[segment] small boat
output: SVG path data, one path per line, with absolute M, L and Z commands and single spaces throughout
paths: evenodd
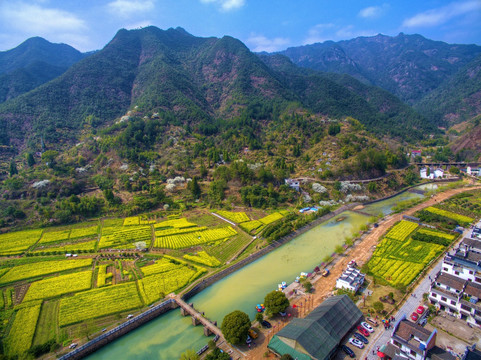
M 328 269 L 324 269 L 323 273 L 322 271 L 322 276 L 325 277 L 329 275 L 330 271 Z
M 336 222 L 340 222 L 346 219 L 346 217 L 340 217 L 336 219 Z

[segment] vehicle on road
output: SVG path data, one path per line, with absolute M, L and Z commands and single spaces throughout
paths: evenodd
M 271 328 L 272 326 L 268 321 L 264 320 L 261 322 L 261 325 L 266 328 Z
M 250 344 L 252 341 L 251 337 L 248 335 L 246 340 L 246 344 Z
M 357 329 L 360 333 L 366 337 L 369 337 L 369 333 L 370 334 L 365 328 L 360 325 L 359 326 L 358 324 Z
M 419 318 L 419 314 L 415 312 L 413 312 L 410 317 L 412 321 L 417 322 L 418 318 Z
M 355 338 L 350 338 L 349 341 L 349 343 L 361 349 L 364 347 L 364 344 L 359 340 Z
M 68 347 L 71 349 L 75 349 L 76 348 L 78 344 L 77 343 L 73 343 Z
M 379 325 L 378 321 L 369 317 L 366 320 L 371 324 L 376 327 L 380 326 Z
M 418 307 L 416 311 L 418 314 L 423 314 L 425 310 L 425 307 L 421 305 L 421 306 Z
M 259 336 L 258 335 L 253 329 L 249 329 L 248 334 L 251 338 L 255 339 Z
M 352 358 L 356 357 L 355 356 L 355 354 L 353 350 L 347 346 L 346 345 L 342 345 L 342 349 L 346 354 Z
M 370 342 L 367 339 L 367 338 L 360 334 L 356 332 L 356 333 L 353 334 L 353 336 L 365 344 L 367 344 Z
M 374 330 L 373 327 L 366 322 L 361 322 L 361 326 L 365 328 L 365 329 L 371 333 L 375 331 Z

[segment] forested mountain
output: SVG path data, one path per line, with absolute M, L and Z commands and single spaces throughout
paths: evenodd
M 452 44 L 427 39 L 419 35 L 406 35 L 401 33 L 394 37 L 379 35 L 371 37 L 360 37 L 350 40 L 336 42 L 330 41 L 297 47 L 293 47 L 281 52 L 292 60 L 297 65 L 327 72 L 344 73 L 349 74 L 363 81 L 380 87 L 390 92 L 409 104 L 415 104 L 442 84 L 481 53 L 481 46 Z
M 86 125 L 97 127 L 111 122 L 136 106 L 136 110 L 145 114 L 159 113 L 163 119 L 175 119 L 177 123 L 209 131 L 208 127 L 215 128 L 217 119 L 227 120 L 244 116 L 257 121 L 277 121 L 282 111 L 293 104 L 299 108 L 311 111 L 323 116 L 341 117 L 350 116 L 357 118 L 371 130 L 396 135 L 404 128 L 404 134 L 413 137 L 433 130 L 433 126 L 405 107 L 389 94 L 361 84 L 353 78 L 335 79 L 313 71 L 302 71 L 288 61 L 281 68 L 270 61 L 263 61 L 238 40 L 227 36 L 220 38 L 197 38 L 178 28 L 164 31 L 152 26 L 138 30 L 121 30 L 105 48 L 70 67 L 63 75 L 19 97 L 0 105 L 0 132 L 4 134 L 0 141 L 23 148 L 28 142 L 38 144 L 40 138 L 56 144 L 78 137 L 77 130 Z M 406 133 L 406 124 L 414 129 Z M 378 99 L 373 101 L 373 91 Z
M 450 78 L 415 105 L 415 108 L 426 117 L 433 120 L 442 119 L 447 124 L 457 123 L 468 119 L 481 113 L 481 55 L 479 55 Z
M 63 44 L 53 44 L 42 38 L 38 37 L 34 37 L 27 40 L 15 48 L 7 51 L 0 52 L 0 103 L 31 90 L 40 85 L 51 80 L 64 72 L 73 64 L 84 58 L 88 54 L 83 54 L 69 45 Z

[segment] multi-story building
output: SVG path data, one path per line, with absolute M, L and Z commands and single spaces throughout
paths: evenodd
M 361 273 L 358 269 L 354 267 L 348 266 L 347 268 L 337 280 L 336 283 L 336 288 L 341 289 L 346 289 L 353 292 L 357 292 L 363 283 L 365 278 L 365 274 Z
M 462 245 L 454 252 L 456 253 L 446 255 L 442 264 L 442 272 L 453 275 L 462 279 L 472 281 L 481 284 L 481 253 L 474 251 L 472 251 L 473 245 L 468 246 Z

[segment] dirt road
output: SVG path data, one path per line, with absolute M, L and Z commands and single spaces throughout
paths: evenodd
M 331 274 L 327 277 L 318 277 L 313 284 L 314 289 L 313 294 L 301 296 L 291 301 L 291 307 L 295 304 L 303 304 L 300 312 L 290 309 L 291 313 L 291 318 L 296 317 L 304 317 L 313 308 L 319 305 L 333 290 L 337 279 L 342 273 L 350 260 L 355 259 L 357 264 L 361 266 L 369 260 L 376 244 L 383 234 L 396 222 L 402 219 L 402 215 L 411 215 L 424 208 L 439 203 L 456 194 L 469 190 L 476 189 L 480 189 L 481 187 L 451 189 L 435 195 L 431 198 L 401 213 L 388 216 L 382 219 L 377 228 L 372 228 L 371 232 L 365 236 L 361 243 L 356 246 L 348 255 L 343 257 L 335 264 L 331 270 Z M 284 323 L 281 324 L 261 338 L 265 341 L 256 343 L 256 347 L 248 351 L 248 359 L 262 359 L 267 350 L 267 345 L 272 336 L 283 327 Z M 271 354 L 272 359 L 276 357 Z

